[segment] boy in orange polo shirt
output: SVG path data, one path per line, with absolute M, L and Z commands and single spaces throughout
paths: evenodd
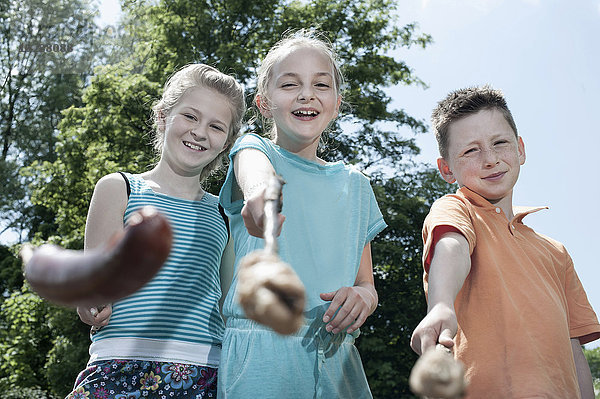
M 465 363 L 469 398 L 594 398 L 591 373 L 580 345 L 600 338 L 600 325 L 574 269 L 571 258 L 562 244 L 535 232 L 522 222 L 523 217 L 544 208 L 520 209 L 512 206 L 512 191 L 525 160 L 524 145 L 502 93 L 487 86 L 454 91 L 438 104 L 431 117 L 441 156 L 437 162 L 443 178 L 450 183 L 457 182 L 460 187 L 455 194 L 445 196 L 434 203 L 423 227 L 424 249 L 424 286 L 428 301 L 428 313 L 412 334 L 411 347 L 419 354 L 439 343 L 454 350 L 455 357 Z

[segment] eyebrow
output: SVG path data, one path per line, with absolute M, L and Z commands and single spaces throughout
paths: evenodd
M 498 139 L 501 138 L 505 138 L 504 133 L 494 133 L 493 135 L 488 138 L 493 141 Z M 481 138 L 475 138 L 475 139 L 469 142 L 464 145 L 465 147 L 473 145 L 478 144 L 481 142 Z M 511 135 L 511 137 L 514 137 L 514 135 Z
M 298 77 L 299 75 L 298 73 L 292 72 L 287 72 L 282 74 L 276 79 L 279 79 L 287 77 Z M 321 76 L 325 76 L 333 78 L 333 75 L 329 72 L 318 72 L 314 74 L 320 77 Z
M 181 110 L 183 111 L 187 110 L 191 110 L 197 114 L 199 115 L 203 115 L 204 114 L 197 109 L 191 106 L 186 106 Z M 221 120 L 213 115 L 212 120 L 213 121 L 217 123 L 223 124 L 224 126 L 229 127 L 229 124 Z

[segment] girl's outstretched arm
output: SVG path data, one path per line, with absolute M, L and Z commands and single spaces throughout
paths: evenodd
M 238 190 L 234 189 L 234 200 L 243 198 L 245 203 L 241 213 L 246 227 L 250 235 L 258 237 L 263 237 L 264 222 L 264 192 L 270 177 L 274 175 L 275 171 L 267 156 L 259 150 L 249 148 L 242 150 L 233 157 L 234 167 Z M 279 218 L 279 225 L 281 226 L 285 218 L 280 213 Z
M 326 329 L 331 332 L 338 333 L 348 327 L 347 332 L 351 333 L 358 329 L 365 321 L 368 316 L 373 313 L 377 306 L 378 302 L 378 296 L 374 286 L 374 282 L 370 243 L 367 243 L 364 247 L 357 276 L 353 287 L 343 287 L 333 292 L 323 293 L 319 296 L 326 301 L 332 301 L 324 315 L 323 320 L 327 324 Z M 340 309 L 332 320 L 331 320 L 337 309 Z
M 94 189 L 87 216 L 84 240 L 84 250 L 89 250 L 104 244 L 117 232 L 124 228 L 123 218 L 127 204 L 127 189 L 126 184 L 122 176 L 118 173 L 112 173 L 101 178 L 97 183 Z M 112 308 L 110 304 L 99 304 L 94 309 L 87 306 L 77 306 L 77 312 L 80 318 L 85 323 L 97 327 L 101 327 L 107 325 L 112 312 Z

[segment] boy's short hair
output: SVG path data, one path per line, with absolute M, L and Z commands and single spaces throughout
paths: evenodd
M 447 159 L 448 153 L 448 131 L 451 124 L 456 121 L 465 117 L 476 113 L 482 110 L 495 109 L 500 111 L 514 132 L 516 137 L 518 137 L 517 128 L 502 91 L 494 89 L 488 85 L 460 89 L 449 93 L 446 98 L 439 102 L 437 106 L 432 113 L 431 120 L 438 146 L 440 154 L 444 159 Z

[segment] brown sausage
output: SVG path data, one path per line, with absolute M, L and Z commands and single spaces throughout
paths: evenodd
M 169 255 L 172 242 L 172 231 L 166 218 L 151 207 L 144 207 L 130 218 L 129 225 L 122 231 L 114 235 L 107 244 L 84 252 L 64 249 L 51 245 L 44 245 L 29 253 L 21 253 L 25 262 L 25 277 L 34 290 L 42 297 L 52 302 L 67 306 L 94 306 L 115 301 L 138 290 L 156 274 Z

